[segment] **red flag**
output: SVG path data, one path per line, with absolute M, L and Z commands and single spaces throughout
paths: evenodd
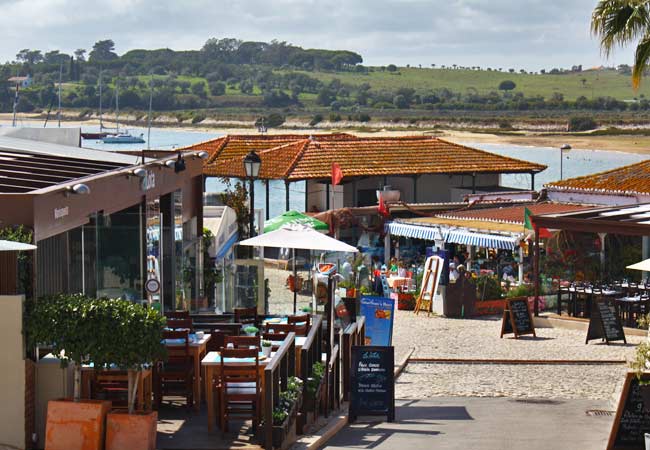
M 378 207 L 378 213 L 384 217 L 388 217 L 390 214 L 389 210 L 385 202 L 384 201 L 383 196 L 380 192 L 378 202 L 379 202 Z
M 343 175 L 342 171 L 340 167 L 337 163 L 332 163 L 332 171 L 331 175 L 332 181 L 332 185 L 338 185 L 341 181 L 343 177 Z

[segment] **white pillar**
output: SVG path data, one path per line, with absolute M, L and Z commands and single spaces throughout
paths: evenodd
M 518 275 L 518 281 L 520 285 L 523 283 L 524 277 L 524 270 L 523 263 L 524 259 L 523 248 L 520 244 L 518 252 L 519 254 Z
M 390 241 L 391 243 L 390 233 L 386 233 L 384 241 L 384 261 L 387 266 L 390 262 L 390 248 L 391 250 Z
M 608 233 L 598 233 L 601 245 L 600 254 L 601 275 L 601 279 L 604 278 L 605 272 L 605 241 L 607 234 Z

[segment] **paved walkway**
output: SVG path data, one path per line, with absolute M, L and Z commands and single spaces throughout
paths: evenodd
M 397 401 L 397 421 L 393 423 L 380 422 L 372 418 L 347 426 L 328 442 L 326 449 L 374 449 L 383 450 L 398 449 L 411 450 L 431 448 L 438 450 L 507 450 L 511 449 L 542 450 L 601 450 L 605 448 L 613 417 L 600 415 L 592 416 L 585 413 L 589 410 L 607 410 L 609 405 L 605 401 L 590 400 L 509 399 L 505 398 L 441 397 L 434 399 Z

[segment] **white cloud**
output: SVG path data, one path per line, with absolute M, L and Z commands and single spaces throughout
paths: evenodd
M 547 67 L 580 64 L 591 66 L 603 63 L 596 40 L 589 34 L 589 22 L 594 0 L 588 0 L 430 0 L 174 0 L 0 0 L 2 14 L 3 36 L 0 59 L 10 61 L 21 48 L 37 48 L 45 51 L 56 49 L 69 52 L 80 47 L 89 49 L 96 40 L 111 38 L 116 42 L 118 53 L 134 48 L 152 48 L 197 49 L 210 37 L 235 37 L 248 40 L 284 40 L 306 47 L 349 49 L 361 53 L 368 64 L 454 64 L 525 68 L 532 70 Z M 630 61 L 630 49 L 617 53 L 610 63 Z

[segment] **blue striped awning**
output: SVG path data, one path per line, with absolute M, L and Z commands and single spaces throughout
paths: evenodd
M 513 250 L 517 248 L 519 244 L 520 238 L 516 237 L 480 233 L 464 230 L 450 230 L 447 236 L 446 243 L 453 243 L 476 246 L 478 247 L 504 249 L 509 250 Z
M 392 235 L 433 241 L 438 240 L 444 240 L 444 236 L 440 232 L 439 228 L 406 224 L 394 222 L 386 223 L 386 230 Z

